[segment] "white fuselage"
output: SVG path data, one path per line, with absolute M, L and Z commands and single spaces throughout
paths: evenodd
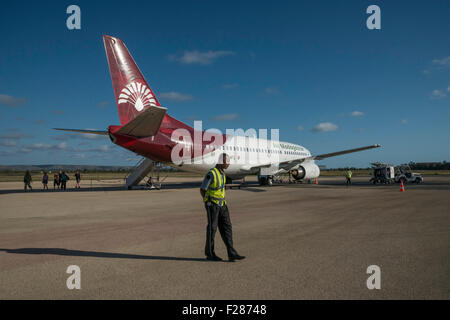
M 226 172 L 229 177 L 238 177 L 257 173 L 263 170 L 267 172 L 271 175 L 287 171 L 277 165 L 283 162 L 297 160 L 311 157 L 311 153 L 304 147 L 292 143 L 248 137 L 236 136 L 228 136 L 224 145 L 215 145 L 213 142 L 205 147 L 204 154 L 190 159 L 184 159 L 181 165 L 168 164 L 186 171 L 199 172 L 203 173 L 214 167 L 218 160 L 220 154 L 225 153 L 230 156 L 230 165 Z M 186 144 L 185 147 L 188 153 L 192 151 L 192 145 Z M 261 169 L 264 165 L 267 168 Z M 314 160 L 307 160 L 312 162 Z

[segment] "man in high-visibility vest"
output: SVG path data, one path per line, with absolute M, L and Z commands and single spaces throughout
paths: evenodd
M 230 160 L 228 155 L 224 153 L 225 154 L 220 155 L 216 166 L 208 171 L 204 179 L 200 189 L 200 192 L 204 202 L 207 213 L 208 225 L 207 223 L 206 238 L 205 253 L 207 260 L 216 261 L 222 261 L 222 259 L 215 254 L 214 247 L 214 239 L 217 228 L 218 227 L 222 238 L 227 248 L 228 257 L 230 262 L 243 259 L 246 257 L 239 255 L 233 246 L 232 233 L 232 226 L 227 205 L 225 198 L 225 191 L 226 175 L 223 171 L 229 167 Z
M 349 168 L 349 170 L 347 170 L 346 175 L 346 183 L 347 187 L 349 185 L 351 185 L 352 172 Z

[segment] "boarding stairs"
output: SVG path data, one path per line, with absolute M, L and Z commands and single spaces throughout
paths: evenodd
M 139 185 L 139 184 L 149 173 L 152 169 L 154 165 L 155 162 L 153 160 L 146 158 L 142 158 L 135 167 L 134 169 L 126 179 L 126 185 L 127 189 L 130 189 L 135 186 Z
M 163 166 L 162 162 L 157 162 L 147 158 L 142 158 L 136 165 L 134 169 L 128 177 L 126 177 L 126 185 L 128 189 L 132 189 L 133 187 L 137 187 L 142 180 L 146 180 L 144 185 L 141 186 L 141 188 L 148 189 L 157 189 L 157 190 L 161 189 L 162 183 L 167 177 L 167 175 L 161 179 L 160 176 L 160 171 Z

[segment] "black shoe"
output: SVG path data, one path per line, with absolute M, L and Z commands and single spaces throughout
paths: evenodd
M 229 256 L 229 260 L 230 262 L 234 262 L 236 260 L 240 260 L 245 259 L 245 256 L 241 256 L 237 254 L 235 255 Z
M 216 255 L 212 256 L 207 256 L 206 259 L 210 261 L 222 261 L 224 260 Z

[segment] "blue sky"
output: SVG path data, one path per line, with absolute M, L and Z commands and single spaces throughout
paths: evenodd
M 0 164 L 85 164 L 132 165 L 138 160 L 133 154 L 114 145 L 106 138 L 91 139 L 81 135 L 61 133 L 50 129 L 54 127 L 102 129 L 119 122 L 101 34 L 116 36 L 124 41 L 162 105 L 167 107 L 169 114 L 192 125 L 193 119 L 203 120 L 204 128 L 280 128 L 280 140 L 301 144 L 316 154 L 379 143 L 383 148 L 329 159 L 319 162 L 329 167 L 350 166 L 366 167 L 374 160 L 394 163 L 450 160 L 450 44 L 448 40 L 450 5 L 447 1 L 140 1 L 3 1 L 0 16 Z M 68 30 L 66 8 L 75 3 L 81 8 L 81 30 Z M 374 3 L 381 8 L 381 30 L 368 30 L 366 8 Z

